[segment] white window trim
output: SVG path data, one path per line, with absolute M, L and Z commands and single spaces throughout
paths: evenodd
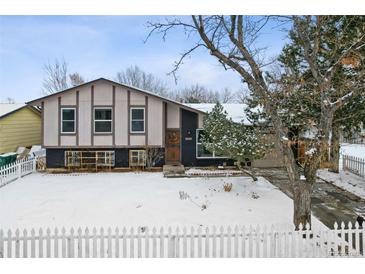
M 141 134 L 145 133 L 145 107 L 131 107 L 130 110 L 130 133 L 141 133 Z M 142 119 L 137 119 L 133 120 L 132 117 L 132 111 L 136 109 L 142 109 L 143 111 L 143 131 L 133 131 L 132 128 L 132 121 L 142 121 Z
M 76 124 L 77 120 L 76 122 L 77 117 L 76 108 L 74 107 L 61 107 L 60 112 L 61 110 L 61 122 L 60 120 L 61 128 L 61 134 L 75 134 L 76 132 Z M 69 122 L 73 121 L 74 123 L 74 131 L 72 132 L 64 132 L 63 129 L 63 121 Z M 63 117 L 63 110 L 73 110 L 74 112 L 74 120 L 64 120 Z
M 94 107 L 93 113 L 94 127 L 93 132 L 94 130 L 94 134 L 111 134 L 113 133 L 113 108 L 111 107 Z M 97 109 L 104 110 L 111 110 L 111 116 L 112 118 L 109 120 L 96 120 L 95 117 L 95 110 L 99 110 Z M 111 131 L 109 132 L 96 132 L 95 127 L 96 129 L 95 124 L 97 122 L 111 122 Z
M 197 130 L 196 128 L 196 158 L 199 159 L 226 159 L 229 157 L 223 156 L 215 156 L 215 152 L 213 150 L 212 156 L 198 156 L 198 145 L 199 145 L 203 144 L 198 142 L 199 132 L 200 130 L 204 130 L 202 128 L 198 128 Z

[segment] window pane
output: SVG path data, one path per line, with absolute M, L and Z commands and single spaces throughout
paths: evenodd
M 132 132 L 143 132 L 144 130 L 144 121 L 132 121 Z
M 62 109 L 62 119 L 65 120 L 74 120 L 75 118 L 75 110 L 73 109 Z
M 74 121 L 63 121 L 62 124 L 62 132 L 74 132 L 75 130 L 75 125 Z
M 95 124 L 95 132 L 111 132 L 111 128 L 112 122 L 110 121 L 96 121 Z
M 144 109 L 132 109 L 132 120 L 143 120 L 144 118 Z
M 199 144 L 197 146 L 198 151 L 197 152 L 198 157 L 211 157 L 213 156 L 212 153 L 211 153 L 207 150 L 205 149 L 203 145 Z
M 111 109 L 95 109 L 95 120 L 111 120 L 112 118 L 112 113 Z

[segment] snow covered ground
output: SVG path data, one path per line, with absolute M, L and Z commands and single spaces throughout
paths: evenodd
M 358 196 L 364 199 L 365 199 L 365 179 L 362 178 L 347 171 L 345 171 L 341 170 L 339 174 L 327 171 L 329 170 L 323 170 L 318 171 L 317 175 L 324 180 L 333 184 Z
M 342 171 L 342 155 L 347 155 L 356 157 L 365 158 L 365 145 L 363 144 L 353 144 L 343 143 L 341 144 L 340 155 L 340 159 L 339 166 Z
M 253 183 L 251 178 L 243 177 L 219 178 L 180 178 L 168 179 L 163 177 L 162 173 L 107 173 L 45 174 L 36 173 L 25 177 L 10 184 L 0 189 L 0 228 L 60 227 L 97 226 L 175 226 L 237 225 L 274 224 L 278 225 L 291 224 L 293 208 L 292 201 L 278 189 L 261 177 L 258 182 Z M 225 182 L 233 183 L 232 192 L 223 192 L 223 186 Z

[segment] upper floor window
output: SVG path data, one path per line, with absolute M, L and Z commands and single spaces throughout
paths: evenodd
M 76 120 L 76 112 L 75 108 L 61 108 L 61 133 L 75 133 L 75 128 L 76 128 L 75 124 Z
M 139 108 L 141 107 L 137 108 L 132 108 L 130 109 L 131 119 L 130 124 L 131 132 L 134 133 L 144 133 L 145 131 L 145 108 Z
M 112 109 L 110 108 L 94 108 L 94 132 L 97 133 L 111 133 L 112 131 Z

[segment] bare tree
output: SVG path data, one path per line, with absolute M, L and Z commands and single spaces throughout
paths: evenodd
M 16 103 L 15 102 L 15 100 L 13 98 L 9 97 L 8 96 L 5 100 L 5 103 L 12 104 Z
M 116 77 L 116 81 L 120 83 L 132 86 L 153 92 L 159 95 L 168 97 L 170 95 L 168 86 L 165 82 L 154 75 L 146 72 L 142 70 L 137 66 L 131 66 L 126 69 L 122 71 L 117 73 Z
M 219 101 L 224 104 L 225 103 L 232 103 L 234 100 L 235 96 L 231 91 L 229 88 L 224 88 L 220 95 L 220 97 Z
M 71 74 L 69 74 L 68 70 L 68 66 L 67 62 L 63 59 L 61 60 L 55 59 L 54 63 L 49 63 L 45 64 L 43 68 L 45 75 L 43 81 L 42 88 L 43 94 L 51 94 L 72 87 L 85 83 L 84 78 L 80 74 L 76 72 Z
M 322 35 L 323 21 L 321 16 L 314 17 L 310 16 L 294 16 L 289 18 L 293 24 L 292 32 L 296 33 L 304 54 L 303 64 L 309 68 L 320 96 L 320 115 L 315 138 L 311 145 L 311 149 L 307 151 L 304 167 L 305 180 L 303 179 L 287 137 L 289 130 L 280 115 L 281 110 L 274 99 L 275 89 L 281 85 L 272 85 L 265 77 L 265 68 L 268 63 L 262 56 L 262 48 L 255 47 L 255 42 L 259 36 L 262 29 L 268 21 L 270 17 L 230 16 L 200 16 L 193 16 L 188 20 L 176 17 L 167 19 L 163 22 L 147 22 L 150 29 L 148 37 L 155 33 L 159 33 L 165 38 L 168 32 L 177 27 L 183 28 L 190 36 L 197 35 L 196 42 L 180 58 L 175 64 L 172 73 L 176 73 L 185 58 L 198 48 L 204 48 L 221 63 L 225 69 L 232 69 L 240 75 L 253 95 L 257 98 L 271 121 L 275 135 L 275 145 L 283 154 L 285 164 L 293 191 L 294 209 L 294 224 L 298 227 L 300 223 L 311 223 L 311 192 L 316 179 L 316 173 L 320 159 L 327 151 L 328 138 L 334 111 L 346 102 L 354 93 L 343 94 L 336 97 L 333 93 L 332 78 L 335 72 L 341 65 L 341 60 L 353 50 L 364 45 L 364 32 L 359 31 L 347 45 L 338 43 L 336 51 L 329 54 L 326 70 L 318 63 L 323 61 L 319 56 L 319 50 L 326 50 Z M 334 33 L 340 39 L 341 33 Z
M 73 73 L 69 75 L 70 82 L 71 86 L 77 86 L 82 84 L 86 82 L 85 81 L 83 77 L 78 73 Z
M 238 103 L 244 104 L 247 103 L 247 99 L 250 97 L 250 93 L 248 89 L 244 88 L 246 89 L 242 89 L 236 92 L 235 91 L 234 98 L 235 96 L 235 101 Z
M 45 94 L 51 94 L 68 88 L 67 77 L 68 70 L 68 66 L 65 60 L 59 61 L 61 60 L 56 59 L 54 63 L 49 63 L 45 64 L 43 68 L 45 75 L 42 86 L 42 89 Z
M 162 149 L 158 148 L 150 147 L 146 147 L 146 166 L 148 167 L 152 167 L 156 166 L 157 163 L 162 160 L 164 156 L 164 152 Z

